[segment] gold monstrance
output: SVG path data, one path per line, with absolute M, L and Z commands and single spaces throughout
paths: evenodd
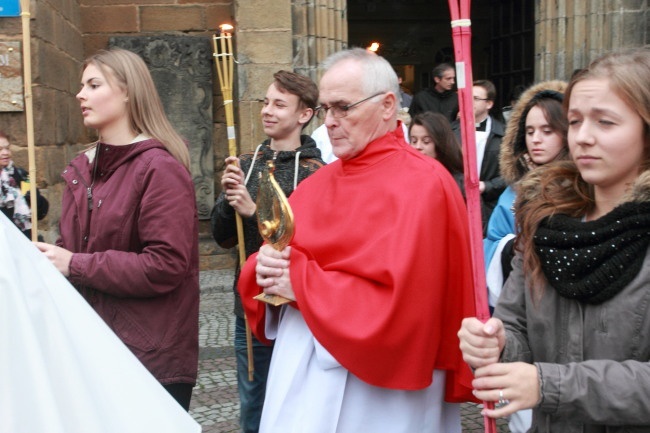
M 293 237 L 294 233 L 294 220 L 293 213 L 286 197 L 276 180 L 273 173 L 275 169 L 274 162 L 271 160 L 267 162 L 267 168 L 260 173 L 260 183 L 256 201 L 258 225 L 259 231 L 265 241 L 278 251 L 282 250 L 289 244 Z M 273 295 L 261 293 L 253 299 L 278 306 L 292 301 L 279 295 Z

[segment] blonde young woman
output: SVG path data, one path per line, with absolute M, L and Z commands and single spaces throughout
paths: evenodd
M 139 56 L 121 48 L 98 52 L 86 60 L 83 67 L 81 90 L 77 95 L 86 127 L 96 129 L 99 139 L 89 150 L 77 156 L 62 173 L 66 186 L 63 197 L 59 239 L 56 246 L 43 243 L 36 244 L 156 378 L 184 408 L 188 409 L 197 374 L 198 350 L 198 222 L 187 147 L 168 121 L 147 67 Z
M 533 408 L 532 432 L 650 432 L 650 257 L 650 83 L 650 50 L 604 55 L 573 78 L 565 94 L 565 106 L 569 121 L 568 142 L 572 161 L 553 163 L 532 172 L 523 180 L 516 202 L 517 225 L 520 229 L 512 273 L 505 285 L 492 319 L 483 324 L 476 319 L 465 319 L 459 333 L 464 358 L 475 370 L 474 385 L 476 398 L 501 403 L 493 410 L 484 410 L 489 417 L 503 417 L 525 408 Z

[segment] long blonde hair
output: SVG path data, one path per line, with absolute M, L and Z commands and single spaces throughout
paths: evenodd
M 114 48 L 107 50 L 101 50 L 85 60 L 82 71 L 91 64 L 99 68 L 109 79 L 113 79 L 116 84 L 125 91 L 128 97 L 127 108 L 131 128 L 138 133 L 142 133 L 161 142 L 174 158 L 178 160 L 189 172 L 190 168 L 190 158 L 187 146 L 182 138 L 174 129 L 165 114 L 163 106 L 149 70 L 141 57 L 130 51 L 118 48 Z
M 515 204 L 516 223 L 519 231 L 516 242 L 516 248 L 522 252 L 524 273 L 529 276 L 531 291 L 539 297 L 545 280 L 538 257 L 535 251 L 534 236 L 542 220 L 557 213 L 580 218 L 595 206 L 594 188 L 583 180 L 573 161 L 563 161 L 548 164 L 528 174 L 520 183 Z M 566 113 L 573 89 L 578 82 L 594 79 L 607 79 L 611 89 L 644 120 L 644 145 L 645 155 L 641 168 L 642 172 L 650 169 L 650 49 L 635 49 L 626 51 L 606 54 L 593 62 L 585 69 L 575 74 L 565 92 L 564 107 Z

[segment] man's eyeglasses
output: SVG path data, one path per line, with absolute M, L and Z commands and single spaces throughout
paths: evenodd
M 489 98 L 485 98 L 473 97 L 473 100 L 476 101 L 486 101 L 490 100 Z
M 324 120 L 328 112 L 331 112 L 334 118 L 341 118 L 346 117 L 349 110 L 361 104 L 362 103 L 387 92 L 379 92 L 361 100 L 351 104 L 345 105 L 334 105 L 330 106 L 323 104 L 315 108 L 316 115 L 319 119 Z

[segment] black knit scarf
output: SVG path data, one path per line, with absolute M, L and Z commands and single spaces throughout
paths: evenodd
M 557 215 L 546 218 L 541 222 L 534 239 L 537 254 L 541 262 L 541 268 L 549 283 L 561 296 L 592 304 L 599 304 L 613 297 L 635 278 L 642 266 L 650 240 L 650 202 L 628 202 L 617 207 L 606 215 L 594 221 L 585 222 L 563 215 Z

